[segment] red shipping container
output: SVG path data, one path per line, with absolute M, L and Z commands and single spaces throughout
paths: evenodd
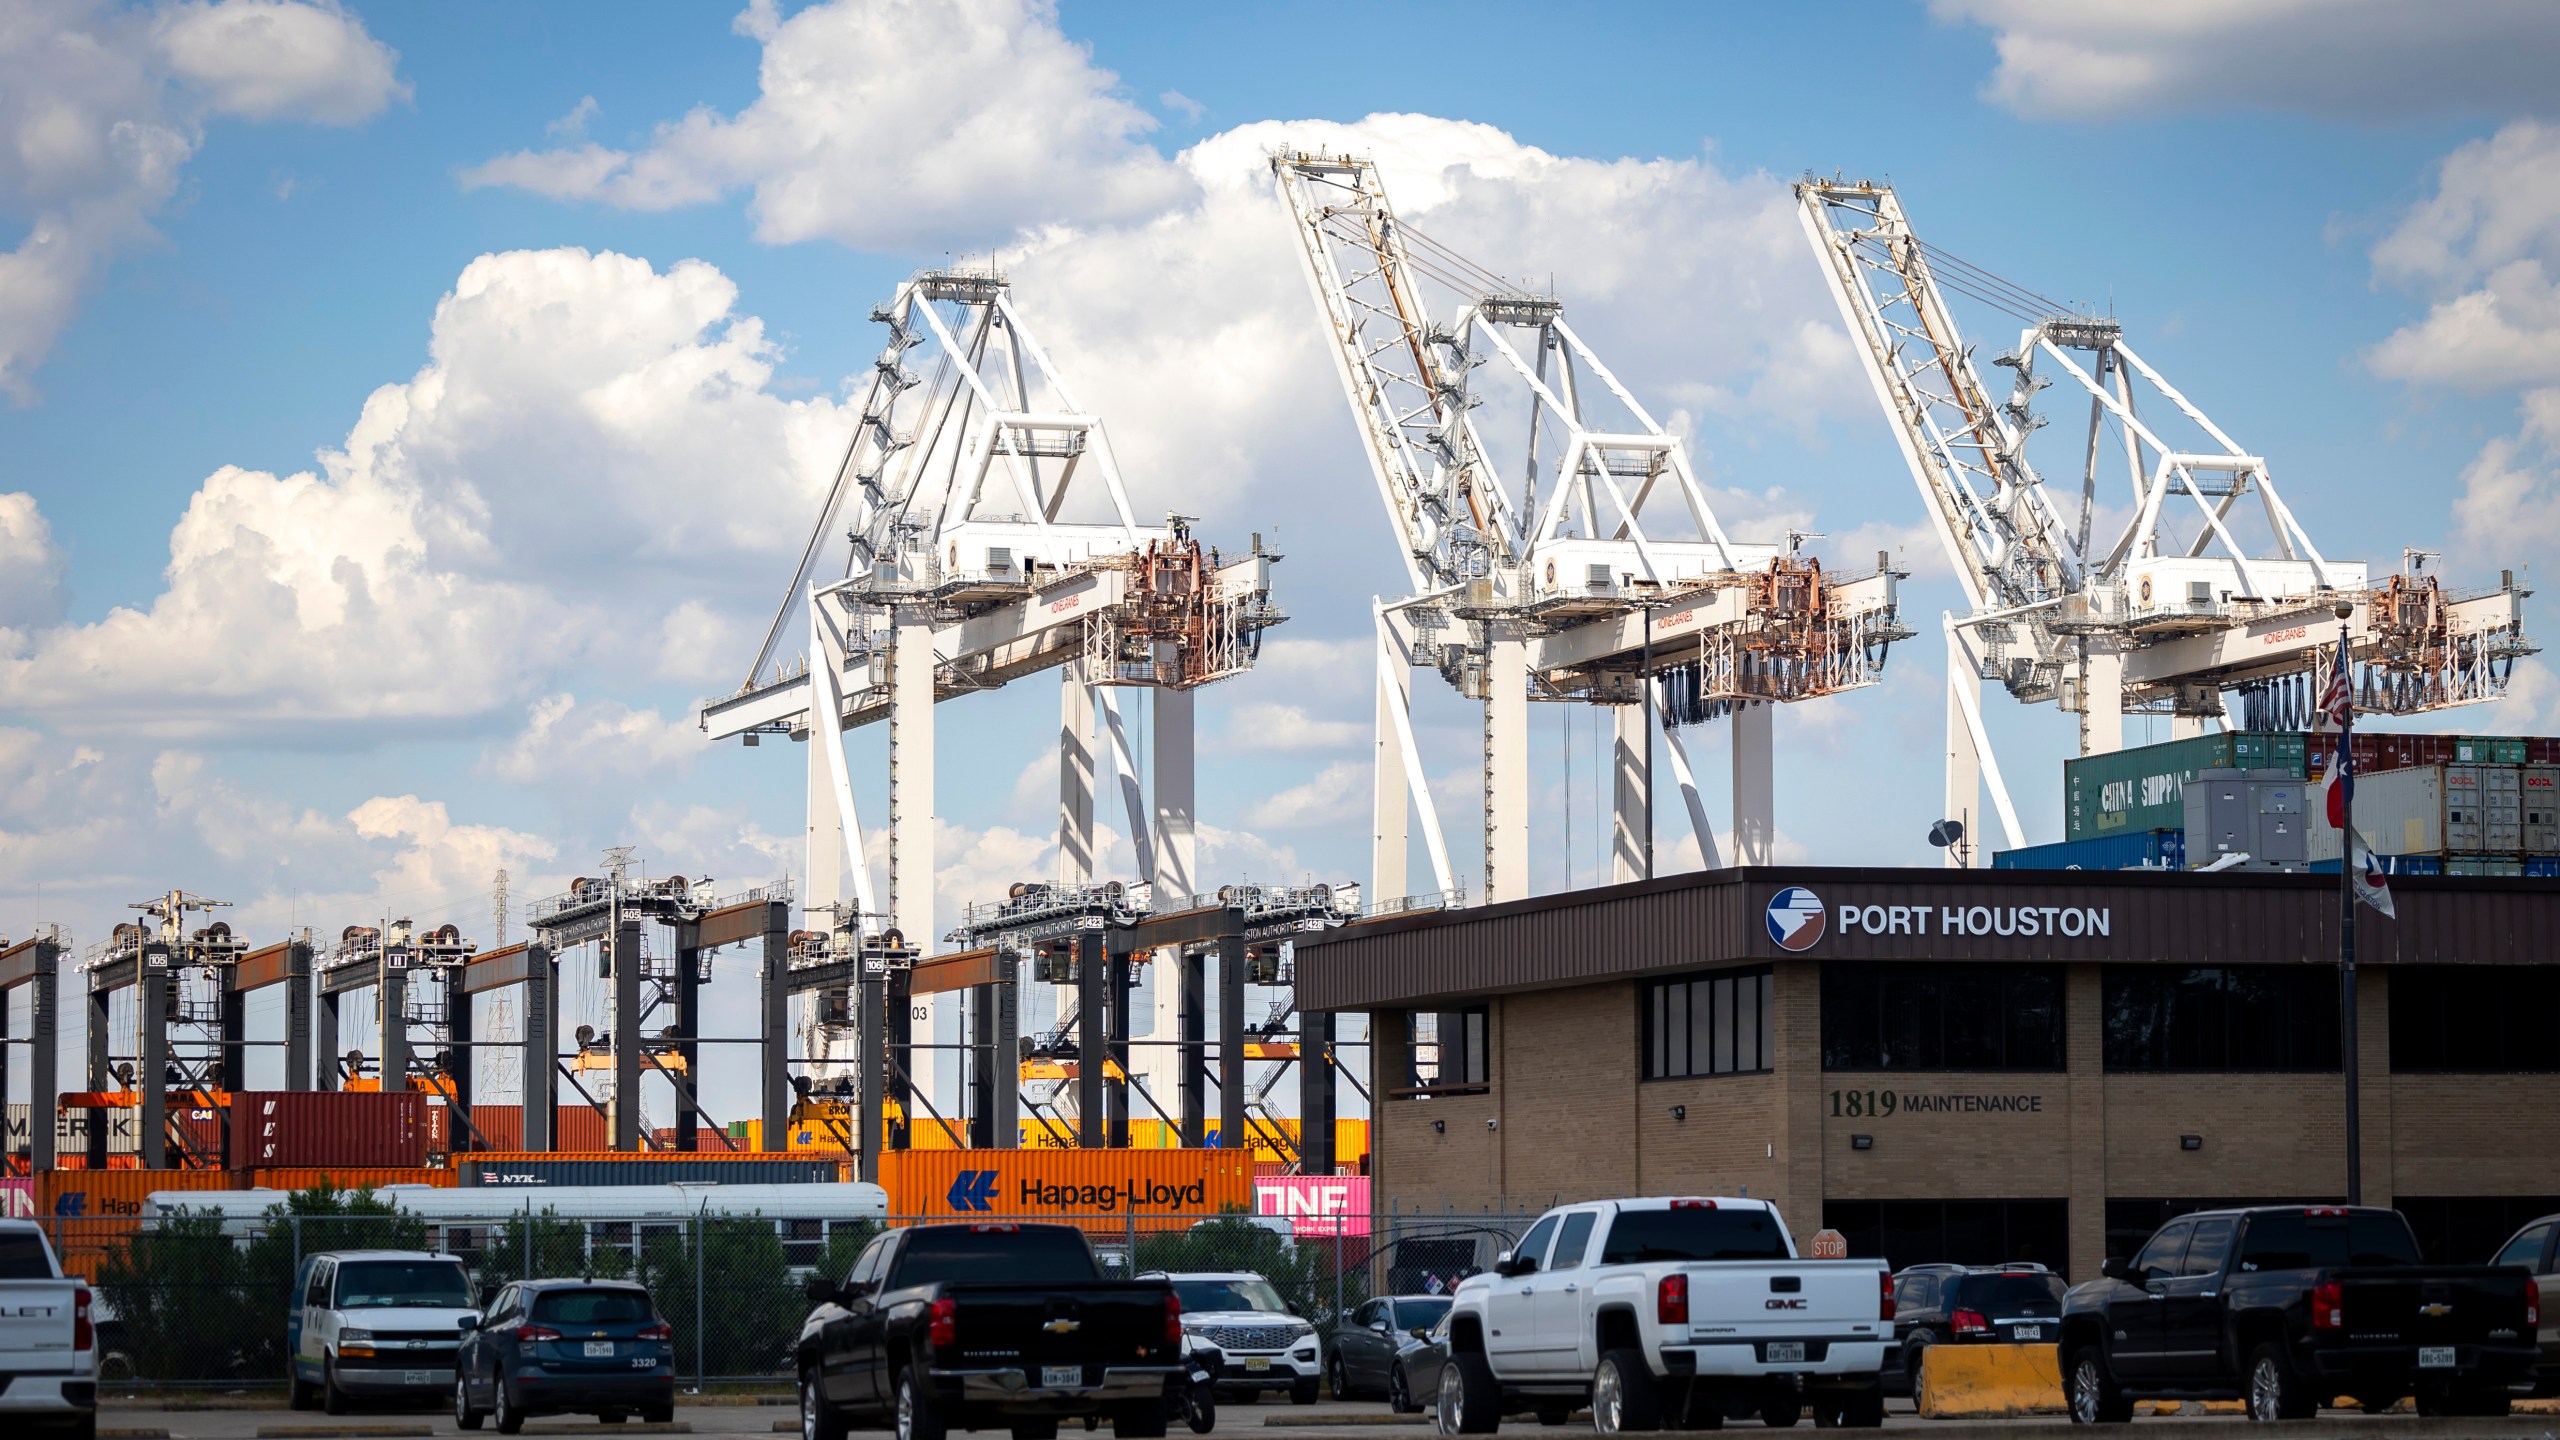
M 423 1165 L 427 1149 L 426 1096 L 417 1091 L 240 1092 L 233 1099 L 230 1163 L 234 1168 L 343 1166 L 416 1167 Z
M 461 1153 L 467 1148 L 499 1152 L 515 1152 L 523 1150 L 523 1106 L 516 1104 L 475 1104 L 471 1109 L 471 1127 L 482 1143 L 469 1147 L 470 1135 L 447 1116 L 438 1116 L 451 1153 Z M 610 1142 L 604 1115 L 587 1104 L 561 1105 L 556 1112 L 554 1148 L 563 1151 L 601 1151 L 609 1148 Z

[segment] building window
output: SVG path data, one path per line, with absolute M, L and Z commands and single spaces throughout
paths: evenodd
M 1931 1262 L 1981 1266 L 2030 1261 L 2062 1273 L 2068 1262 L 2068 1204 L 2062 1199 L 1993 1200 L 1825 1201 L 1822 1212 L 1823 1226 L 1842 1232 L 1852 1258 L 1881 1258 L 1894 1270 Z
M 2394 966 L 2388 972 L 2392 1071 L 2403 1073 L 2560 1072 L 2560 970 L 2539 967 L 2477 966 Z
M 1645 1078 L 1666 1079 L 1726 1074 L 1767 1072 L 1774 1067 L 1773 976 L 1769 966 L 1721 971 L 1648 983 L 1644 988 Z
M 1822 1046 L 1825 1070 L 2061 1072 L 2065 1067 L 2063 985 L 2061 967 L 1986 963 L 1830 962 L 1821 964 Z
M 1480 1006 L 1454 1011 L 1409 1013 L 1408 1022 L 1409 1083 L 1400 1093 L 1408 1097 L 1441 1094 L 1481 1093 L 1489 1083 L 1488 1009 Z
M 2510 1237 L 2536 1219 L 2560 1212 L 2560 1196 L 2494 1197 L 2451 1197 L 2395 1196 L 2393 1204 L 2409 1222 L 2428 1263 L 2444 1265 L 2488 1264 Z M 2399 984 L 2399 972 L 2395 969 L 2392 984 Z
M 2105 1028 L 2103 1055 L 2105 1069 L 2116 1072 L 2334 1072 L 2340 1068 L 2338 979 L 2335 970 L 2312 966 L 2188 967 L 2106 966 L 2103 981 Z

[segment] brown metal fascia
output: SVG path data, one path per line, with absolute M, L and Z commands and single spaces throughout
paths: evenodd
M 780 902 L 759 899 L 742 902 L 707 912 L 696 922 L 698 946 L 705 949 L 757 939 L 776 928 L 787 928 L 787 915 L 778 917 L 770 913 L 780 907 Z
M 0 950 L 0 995 L 31 981 L 50 963 L 59 963 L 58 944 L 50 938 L 31 938 Z
M 536 970 L 532 943 L 520 942 L 497 949 L 475 954 L 462 967 L 460 992 L 465 995 L 475 995 L 525 982 L 535 977 Z
M 299 941 L 289 941 L 261 948 L 244 956 L 230 967 L 229 986 L 234 993 L 243 993 L 295 980 L 309 973 L 310 959 L 309 947 Z M 297 951 L 301 952 L 297 966 Z
M 916 995 L 951 992 L 990 984 L 1011 983 L 1014 978 L 1012 964 L 1001 951 L 991 947 L 920 960 L 909 970 L 909 994 Z
M 1235 907 L 1220 904 L 1155 915 L 1111 933 L 1107 947 L 1114 955 L 1129 955 L 1169 947 L 1214 940 L 1227 935 L 1240 935 L 1245 927 L 1241 910 Z

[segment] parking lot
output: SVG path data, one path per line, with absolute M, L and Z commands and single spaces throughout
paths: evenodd
M 110 1403 L 100 1414 L 100 1434 L 108 1440 L 424 1440 L 463 1434 L 442 1410 L 382 1408 L 338 1418 L 291 1413 L 277 1407 L 208 1400 L 222 1408 L 170 1408 L 154 1402 Z M 1270 1440 L 1348 1440 L 1429 1433 L 1426 1416 L 1390 1416 L 1376 1403 L 1322 1403 L 1311 1406 L 1223 1406 L 1214 1434 L 1259 1434 Z M 2279 1428 L 2305 1440 L 2332 1434 L 2368 1440 L 2546 1440 L 2560 1435 L 2560 1413 L 2522 1414 L 2503 1419 L 2421 1419 L 2411 1415 L 2369 1416 L 2350 1411 L 2335 1411 Z M 619 1437 L 668 1433 L 766 1439 L 796 1432 L 796 1412 L 785 1400 L 772 1403 L 680 1404 L 672 1427 L 625 1424 L 605 1428 L 583 1417 L 529 1421 L 526 1435 L 609 1434 Z M 2058 1417 L 1999 1421 L 1923 1421 L 1898 1401 L 1888 1413 L 1888 1428 L 1926 1433 L 1935 1440 L 1969 1440 L 1977 1435 L 2007 1440 L 2058 1440 L 2085 1433 Z M 2235 1415 L 2183 1415 L 2139 1417 L 2132 1425 L 2147 1431 L 2173 1430 L 2193 1440 L 2234 1440 L 2264 1431 Z M 1502 1433 L 1576 1435 L 1589 1433 L 1583 1420 L 1551 1431 L 1532 1422 L 1506 1423 Z M 1738 1421 L 1736 1429 L 1764 1428 Z

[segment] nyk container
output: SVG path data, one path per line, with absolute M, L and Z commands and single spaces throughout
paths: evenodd
M 2186 835 L 2180 828 L 2107 835 L 1998 852 L 1993 857 L 1994 869 L 2111 871 L 2134 869 L 2183 869 L 2186 862 Z
M 1254 1206 L 1253 1159 L 1250 1150 L 1192 1149 L 962 1150 L 915 1150 L 882 1154 L 880 1174 L 894 1216 L 934 1219 L 1048 1220 L 1077 1224 L 1098 1235 L 1185 1228 L 1224 1213 L 1250 1213 Z
M 2306 772 L 2306 737 L 2298 732 L 2228 732 L 2072 759 L 2065 763 L 2065 840 L 2078 840 L 2113 834 L 2177 828 L 2184 826 L 2183 784 L 2204 770 L 2284 771 L 2289 778 L 2303 779 Z
M 783 1184 L 836 1183 L 843 1177 L 838 1160 L 810 1155 L 758 1156 L 724 1152 L 605 1152 L 574 1154 L 556 1152 L 474 1153 L 461 1158 L 456 1165 L 457 1183 L 464 1187 L 625 1186 L 684 1184 Z
M 234 1095 L 229 1156 L 233 1167 L 373 1166 L 411 1168 L 424 1164 L 429 1138 L 425 1095 L 415 1091 L 270 1091 Z

